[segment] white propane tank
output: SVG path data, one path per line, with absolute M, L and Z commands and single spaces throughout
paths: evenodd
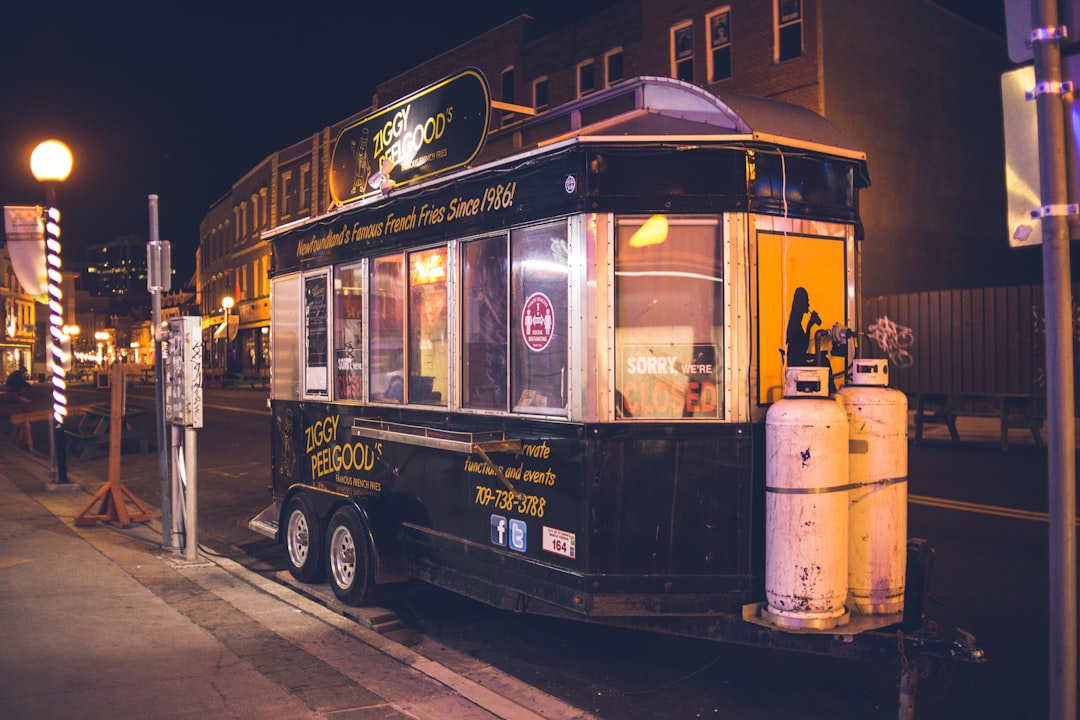
M 849 424 L 849 482 L 853 487 L 849 494 L 849 603 L 855 612 L 868 615 L 883 615 L 903 612 L 907 549 L 908 402 L 904 393 L 888 387 L 888 361 L 883 359 L 855 359 L 850 382 L 836 393 L 844 404 Z
M 766 417 L 766 559 L 765 578 L 766 604 L 761 617 L 777 627 L 824 630 L 845 624 L 849 618 L 845 605 L 848 579 L 848 422 L 842 405 L 828 396 L 829 367 L 797 367 L 785 369 L 784 398 L 770 407 Z

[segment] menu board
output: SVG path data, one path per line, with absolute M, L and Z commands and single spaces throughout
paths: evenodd
M 326 275 L 305 278 L 306 391 L 310 392 L 323 393 L 327 391 L 328 340 L 327 307 L 327 299 L 328 283 Z

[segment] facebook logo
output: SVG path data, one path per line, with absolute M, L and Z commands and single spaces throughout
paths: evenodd
M 511 549 L 520 552 L 525 552 L 527 548 L 527 526 L 525 522 L 520 520 L 512 519 L 509 522 L 509 545 Z
M 496 545 L 505 547 L 507 544 L 507 519 L 502 516 L 493 514 L 490 518 L 490 530 L 491 542 Z

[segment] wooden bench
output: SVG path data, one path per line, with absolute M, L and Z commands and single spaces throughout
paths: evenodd
M 1009 450 L 1009 430 L 1014 428 L 1029 429 L 1037 446 L 1043 446 L 1041 431 L 1045 414 L 1040 409 L 1040 397 L 1029 394 L 991 393 L 918 393 L 914 419 L 916 444 L 922 443 L 923 430 L 925 425 L 945 425 L 953 442 L 957 443 L 961 440 L 956 424 L 957 416 L 994 417 L 999 420 L 1000 442 L 1001 450 Z
M 31 426 L 33 422 L 52 420 L 53 412 L 52 407 L 18 413 L 10 415 L 12 441 L 16 444 L 24 444 L 28 450 L 34 451 Z M 66 423 L 83 413 L 88 405 L 68 406 L 68 414 Z

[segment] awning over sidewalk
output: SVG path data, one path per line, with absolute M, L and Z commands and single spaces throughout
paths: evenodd
M 239 318 L 235 316 L 230 316 L 228 319 L 228 338 L 230 341 L 235 339 L 239 328 Z M 214 332 L 213 337 L 216 340 L 222 339 L 225 335 L 226 331 L 226 323 L 223 321 Z

